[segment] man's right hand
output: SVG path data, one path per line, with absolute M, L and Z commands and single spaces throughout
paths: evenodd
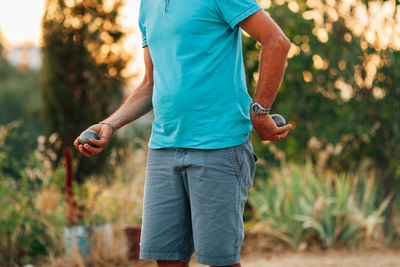
M 100 139 L 98 140 L 92 138 L 88 141 L 91 141 L 89 142 L 99 147 L 94 147 L 88 144 L 83 145 L 79 143 L 79 136 L 75 139 L 74 144 L 75 148 L 80 151 L 80 153 L 87 157 L 90 157 L 96 154 L 99 154 L 107 145 L 111 139 L 113 134 L 113 130 L 111 126 L 106 124 L 96 124 L 89 127 L 88 130 L 92 130 L 96 132 L 98 135 Z
M 251 117 L 252 123 L 255 129 L 261 140 L 266 141 L 278 142 L 284 139 L 288 134 L 292 127 L 291 123 L 286 125 L 278 128 L 274 121 L 271 117 L 270 115 L 255 115 L 251 114 Z

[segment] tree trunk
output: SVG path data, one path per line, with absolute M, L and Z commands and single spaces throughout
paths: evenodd
M 76 207 L 76 203 L 74 199 L 73 188 L 73 172 L 72 163 L 71 148 L 69 147 L 65 147 L 63 151 L 64 163 L 66 171 L 66 176 L 64 188 L 65 188 L 66 195 L 67 209 L 67 213 L 68 225 L 73 226 L 71 225 L 75 225 L 77 217 Z

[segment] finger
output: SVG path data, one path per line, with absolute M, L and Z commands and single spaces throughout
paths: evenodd
M 287 131 L 281 132 L 279 133 L 274 135 L 272 138 L 274 140 L 278 140 L 273 142 L 277 142 L 282 140 L 287 136 L 290 131 L 290 127 L 285 130 Z M 282 126 L 281 128 L 283 128 Z
M 287 124 L 287 125 L 280 127 L 278 127 L 278 132 L 276 132 L 280 134 L 286 132 L 287 132 L 292 128 L 292 124 Z
M 291 129 L 287 130 L 286 132 L 280 134 L 280 140 L 284 139 L 288 134 L 290 130 Z
M 276 135 L 269 136 L 266 140 L 273 142 L 279 142 L 280 140 L 279 134 L 274 134 Z
M 78 137 L 73 143 L 74 147 L 78 150 L 79 150 L 79 146 L 78 148 L 79 144 L 78 138 L 79 139 Z
M 99 154 L 102 150 L 102 148 L 98 147 L 100 148 L 96 148 L 88 144 L 85 144 L 84 147 L 89 153 L 94 154 Z
M 108 140 L 106 138 L 102 138 L 99 140 L 91 138 L 90 140 L 89 138 L 89 140 L 92 144 L 100 147 L 104 147 L 108 144 Z
M 80 153 L 87 157 L 91 157 L 92 155 L 82 146 L 84 145 L 79 145 L 79 149 Z

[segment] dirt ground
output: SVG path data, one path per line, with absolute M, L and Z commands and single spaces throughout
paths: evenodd
M 348 252 L 330 251 L 325 253 L 292 252 L 283 254 L 261 255 L 246 257 L 243 258 L 242 263 L 242 267 L 260 267 L 264 266 L 273 267 L 301 267 L 334 267 L 338 266 L 343 267 L 390 267 L 400 266 L 400 253 L 390 252 Z
M 276 253 L 272 254 L 256 254 L 242 257 L 242 267 L 322 267 L 400 267 L 400 252 L 396 251 L 353 251 L 349 252 L 343 251 L 330 251 L 326 252 L 320 252 L 316 253 L 312 252 L 289 252 L 277 254 Z M 155 266 L 155 264 L 151 262 L 141 262 L 140 266 L 146 267 Z M 190 265 L 192 267 L 202 267 L 205 265 L 196 264 L 193 259 Z

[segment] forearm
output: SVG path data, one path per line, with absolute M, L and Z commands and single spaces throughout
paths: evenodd
M 153 82 L 145 79 L 132 93 L 121 106 L 117 111 L 104 120 L 111 123 L 118 129 L 127 124 L 139 118 L 150 111 L 152 108 L 152 104 Z
M 259 78 L 255 93 L 253 99 L 254 102 L 258 102 L 264 107 L 270 107 L 274 101 L 282 81 L 286 63 L 287 55 L 288 51 L 290 47 L 290 43 L 285 36 L 279 36 L 274 39 L 264 43 L 261 53 L 260 61 Z

